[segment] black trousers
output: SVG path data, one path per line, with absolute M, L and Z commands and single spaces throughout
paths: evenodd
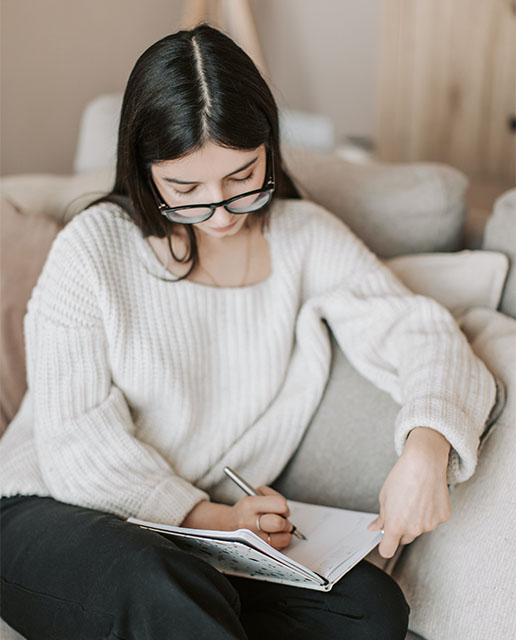
M 390 577 L 369 563 L 363 561 L 353 569 L 328 593 L 239 578 L 228 578 L 204 562 L 179 549 L 166 537 L 130 524 L 111 514 L 69 505 L 51 499 L 31 496 L 17 496 L 1 499 L 1 617 L 27 638 L 38 640 L 217 640 L 221 639 L 300 640 L 361 640 L 404 639 L 407 627 L 408 607 L 400 589 Z

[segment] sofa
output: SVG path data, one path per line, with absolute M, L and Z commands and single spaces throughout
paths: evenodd
M 411 606 L 409 638 L 429 640 L 500 640 L 516 637 L 516 475 L 514 471 L 516 447 L 516 271 L 514 265 L 516 246 L 516 188 L 499 198 L 484 230 L 478 228 L 465 235 L 467 179 L 459 171 L 444 165 L 423 163 L 354 165 L 334 155 L 285 149 L 287 167 L 306 198 L 311 198 L 344 220 L 413 291 L 433 297 L 450 309 L 478 356 L 483 359 L 498 381 L 498 400 L 481 443 L 477 471 L 469 481 L 451 488 L 452 518 L 432 533 L 424 534 L 387 561 L 374 552 L 368 558 L 393 575 L 400 584 Z M 378 511 L 378 492 L 396 457 L 393 442 L 393 426 L 398 407 L 391 397 L 357 373 L 333 342 L 332 372 L 323 398 L 295 455 L 274 485 L 289 498 L 366 511 Z M 45 175 L 19 175 L 2 178 L 2 367 L 1 422 L 5 428 L 20 404 L 25 390 L 22 320 L 28 298 L 55 235 L 78 211 L 112 185 L 114 170 L 103 157 L 89 158 L 88 172 L 67 176 Z M 22 637 L 3 623 L 0 637 L 13 639 Z

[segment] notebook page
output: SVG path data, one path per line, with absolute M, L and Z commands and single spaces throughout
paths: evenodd
M 289 518 L 307 538 L 306 542 L 293 537 L 288 549 L 283 550 L 284 555 L 300 563 L 328 579 L 332 578 L 336 572 L 345 571 L 346 563 L 351 567 L 357 562 L 357 556 L 362 557 L 380 541 L 381 533 L 368 531 L 367 526 L 376 518 L 376 514 L 337 509 L 329 507 L 301 503 L 289 501 L 291 513 Z

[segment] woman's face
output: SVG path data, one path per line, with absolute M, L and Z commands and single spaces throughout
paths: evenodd
M 165 203 L 171 207 L 190 204 L 208 204 L 222 201 L 245 192 L 261 188 L 264 182 L 266 169 L 266 150 L 263 144 L 253 150 L 237 150 L 225 148 L 208 141 L 201 149 L 182 158 L 153 164 L 151 168 L 152 177 Z M 248 216 L 254 214 L 232 214 L 222 207 L 218 207 L 210 219 L 194 225 L 199 231 L 215 238 L 221 238 L 236 235 L 242 228 Z

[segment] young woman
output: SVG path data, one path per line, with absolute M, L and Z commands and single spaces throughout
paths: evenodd
M 479 435 L 494 399 L 494 382 L 483 364 L 476 359 L 448 313 L 432 301 L 409 293 L 339 220 L 312 203 L 300 199 L 283 166 L 279 144 L 277 107 L 267 86 L 249 58 L 228 37 L 206 25 L 159 40 L 139 58 L 128 82 L 121 114 L 116 181 L 112 193 L 76 217 L 57 237 L 30 302 L 25 322 L 29 392 L 1 444 L 3 618 L 28 638 L 146 639 L 191 638 L 401 639 L 406 635 L 408 606 L 394 581 L 367 562 L 359 563 L 328 594 L 262 582 L 226 577 L 161 536 L 124 522 L 130 516 L 171 524 L 214 529 L 249 528 L 280 550 L 290 544 L 292 527 L 285 498 L 264 485 L 261 496 L 243 497 L 222 472 L 227 464 L 255 484 L 272 484 L 295 450 L 322 394 L 328 376 L 330 352 L 324 317 L 353 364 L 403 405 L 396 424 L 395 443 L 401 455 L 380 493 L 381 516 L 371 526 L 385 531 L 380 550 L 386 558 L 424 531 L 432 530 L 449 516 L 447 481 L 467 478 L 474 468 Z

